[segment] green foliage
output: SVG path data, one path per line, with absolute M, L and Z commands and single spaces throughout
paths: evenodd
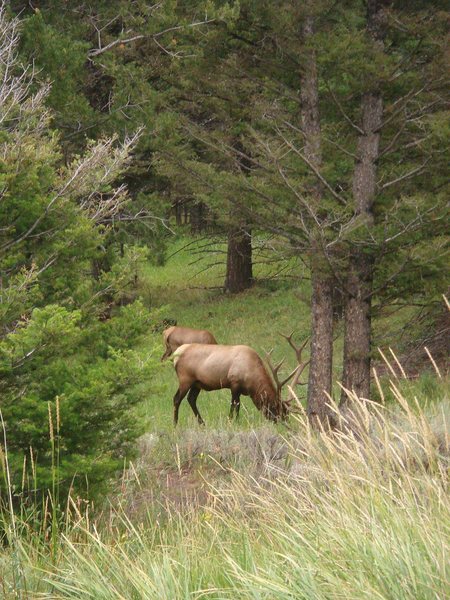
M 60 134 L 60 141 L 66 162 L 85 151 L 90 139 L 98 140 L 103 136 L 117 135 L 121 139 L 129 132 L 145 127 L 150 134 L 141 137 L 134 149 L 134 159 L 122 175 L 128 186 L 131 201 L 125 214 L 117 221 L 106 241 L 108 245 L 118 246 L 124 243 L 145 244 L 154 249 L 158 262 L 164 261 L 164 237 L 167 230 L 161 225 L 167 211 L 167 200 L 164 195 L 164 182 L 157 178 L 151 167 L 153 150 L 159 136 L 157 111 L 164 96 L 164 83 L 159 81 L 170 61 L 169 57 L 161 52 L 150 36 L 174 25 L 174 6 L 167 1 L 155 10 L 144 2 L 97 2 L 94 13 L 87 9 L 56 3 L 52 0 L 47 0 L 34 10 L 20 6 L 15 7 L 17 11 L 24 8 L 23 34 L 21 44 L 21 53 L 27 63 L 31 61 L 38 67 L 38 79 L 52 83 L 46 104 L 53 110 L 53 125 Z M 99 44 L 103 47 L 122 38 L 126 41 L 97 56 L 89 54 Z M 142 40 L 129 44 L 126 39 L 136 37 Z M 163 41 L 165 45 L 171 35 L 170 31 Z
M 40 490 L 44 492 L 50 486 L 52 457 L 49 435 L 48 412 L 58 398 L 58 414 L 53 425 L 55 431 L 58 426 L 59 461 L 58 485 L 61 493 L 67 493 L 70 488 L 85 493 L 87 480 L 97 495 L 101 490 L 101 485 L 121 467 L 125 459 L 135 452 L 134 439 L 143 432 L 143 423 L 137 419 L 133 409 L 144 397 L 137 387 L 151 375 L 155 363 L 148 351 L 136 352 L 133 348 L 149 324 L 149 314 L 138 301 L 119 310 L 117 315 L 109 321 L 83 320 L 81 312 L 54 305 L 34 309 L 28 321 L 19 323 L 15 332 L 8 335 L 0 344 L 0 375 L 2 383 L 2 409 L 10 455 L 10 466 L 16 491 L 26 493 L 33 488 L 20 490 L 20 483 L 25 476 L 31 479 L 32 467 L 29 461 L 26 474 L 22 473 L 24 456 L 35 459 Z
M 230 343 L 235 332 L 262 348 L 268 336 L 261 324 L 285 310 L 284 326 L 294 321 L 306 335 L 308 314 L 297 317 L 298 300 L 307 298 L 308 284 L 280 287 L 268 282 L 245 297 L 243 313 L 229 299 L 185 289 L 190 265 L 182 264 L 182 284 L 160 280 L 157 268 L 149 276 L 147 262 L 159 265 L 165 262 L 168 230 L 163 228 L 174 201 L 190 199 L 207 205 L 213 213 L 218 231 L 243 221 L 254 229 L 256 247 L 261 231 L 275 236 L 274 253 L 289 265 L 292 255 L 307 261 L 313 240 L 328 250 L 338 279 L 343 282 L 351 249 L 364 246 L 375 260 L 375 303 L 378 310 L 390 303 L 432 303 L 444 289 L 446 271 L 445 154 L 446 115 L 441 101 L 444 60 L 444 28 L 440 6 L 418 1 L 407 7 L 394 2 L 386 10 L 384 46 L 376 45 L 366 31 L 365 5 L 354 1 L 285 2 L 282 9 L 270 1 L 130 3 L 122 0 L 96 2 L 94 6 L 44 0 L 36 10 L 28 3 L 12 2 L 13 11 L 23 10 L 21 60 L 37 65 L 35 76 L 21 101 L 11 103 L 0 132 L 4 149 L 0 166 L 0 268 L 3 274 L 0 313 L 3 388 L 14 416 L 14 397 L 36 407 L 36 426 L 42 434 L 46 403 L 69 397 L 89 415 L 88 398 L 98 398 L 106 417 L 86 416 L 87 432 L 91 420 L 106 430 L 113 411 L 107 401 L 132 407 L 148 382 L 150 370 L 143 369 L 141 382 L 133 370 L 127 392 L 123 391 L 125 356 L 137 370 L 140 358 L 132 353 L 148 326 L 136 301 L 142 295 L 147 309 L 170 302 L 180 322 L 201 326 L 212 322 Z M 384 114 L 373 225 L 354 215 L 352 180 L 359 136 L 361 96 L 376 88 L 383 94 Z M 319 207 L 309 193 L 317 179 L 301 155 L 304 144 L 300 111 L 302 71 L 312 48 L 317 59 L 322 142 L 324 189 Z M 97 441 L 105 446 L 105 472 L 111 473 L 137 433 L 129 433 L 126 409 L 116 455 L 99 432 Z M 317 23 L 314 37 L 308 42 L 300 35 L 309 8 Z M 129 131 L 145 128 L 131 152 L 119 143 Z M 103 204 L 115 196 L 117 181 L 127 184 L 130 193 L 118 192 L 118 210 L 110 212 Z M 214 278 L 201 283 L 219 285 L 224 274 L 214 266 Z M 79 396 L 69 385 L 74 372 L 79 378 Z M 224 247 L 211 247 L 218 262 L 223 261 Z M 171 262 L 162 278 L 173 275 L 178 263 Z M 148 410 L 163 414 L 167 404 L 160 403 Z M 277 287 L 270 302 L 264 303 L 269 286 Z M 255 267 L 255 272 L 265 278 L 269 269 Z M 13 459 L 17 482 L 20 454 Z M 168 387 L 166 374 L 154 385 Z M 116 384 L 111 371 L 120 373 Z M 158 344 L 160 335 L 148 338 Z M 50 80 L 50 89 L 39 87 Z
M 237 222 L 268 231 L 286 241 L 286 255 L 292 252 L 293 245 L 304 257 L 316 243 L 327 247 L 327 257 L 339 282 L 345 281 L 348 258 L 355 248 L 366 247 L 374 259 L 374 293 L 379 306 L 399 301 L 422 302 L 425 295 L 430 301 L 445 290 L 446 233 L 443 228 L 448 216 L 444 196 L 449 186 L 445 179 L 448 149 L 443 141 L 448 125 L 444 116 L 445 78 L 445 22 L 437 5 L 418 2 L 412 6 L 395 3 L 383 12 L 383 44 L 376 43 L 368 33 L 365 4 L 357 2 L 284 3 L 282 11 L 272 3 L 247 0 L 233 6 L 233 18 L 208 29 L 195 46 L 195 55 L 186 62 L 182 76 L 178 71 L 169 72 L 173 93 L 164 122 L 166 135 L 154 167 L 170 182 L 172 195 L 183 197 L 188 193 L 212 209 L 222 227 Z M 352 182 L 360 132 L 362 96 L 374 90 L 380 90 L 384 107 L 380 157 L 377 163 L 378 184 L 373 206 L 374 224 L 355 216 Z M 302 155 L 305 143 L 300 109 L 302 72 L 312 49 L 317 63 L 322 155 L 320 174 L 327 185 L 322 187 L 320 207 L 309 193 L 318 180 Z M 315 33 L 310 40 L 304 40 L 301 31 L 308 13 L 313 16 Z
M 122 255 L 107 243 L 113 233 L 110 222 L 129 203 L 124 186 L 115 187 L 115 182 L 125 168 L 132 141 L 118 143 L 115 137 L 87 142 L 85 151 L 62 164 L 59 137 L 51 127 L 51 114 L 44 104 L 44 99 L 57 106 L 59 101 L 69 110 L 68 98 L 75 93 L 77 73 L 83 63 L 69 52 L 73 60 L 66 84 L 53 97 L 46 86 L 40 87 L 29 69 L 19 63 L 16 53 L 17 22 L 8 20 L 3 11 L 0 16 L 3 36 L 0 41 L 2 89 L 1 121 L 2 153 L 0 164 L 2 199 L 0 206 L 0 263 L 2 290 L 0 301 L 0 379 L 1 407 L 8 449 L 9 469 L 14 495 L 45 495 L 52 485 L 58 488 L 61 499 L 72 489 L 91 498 L 99 494 L 105 484 L 135 452 L 135 441 L 142 431 L 142 421 L 136 419 L 134 408 L 143 398 L 143 384 L 149 379 L 155 364 L 150 350 L 138 352 L 134 349 L 150 325 L 153 315 L 137 300 L 136 283 L 148 251 L 143 247 L 124 247 Z M 29 24 L 31 33 L 45 36 L 37 46 L 49 61 L 55 60 L 65 64 L 64 39 L 44 26 L 38 13 Z M 58 467 L 55 482 L 55 451 L 58 455 Z M 75 51 L 85 51 L 83 44 L 75 44 Z
M 70 125 L 75 127 L 77 123 L 83 123 L 93 118 L 93 110 L 84 96 L 80 94 L 85 76 L 86 53 L 89 47 L 88 43 L 83 40 L 75 40 L 62 30 L 54 28 L 46 22 L 41 10 L 36 9 L 35 14 L 24 20 L 21 42 L 21 50 L 28 58 L 32 58 L 43 71 L 44 78 L 53 83 L 48 98 L 49 105 L 55 110 L 54 116 L 56 125 Z

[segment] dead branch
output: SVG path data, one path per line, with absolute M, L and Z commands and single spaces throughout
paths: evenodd
M 334 102 L 338 108 L 344 118 L 351 126 L 354 129 L 361 135 L 365 135 L 362 129 L 356 124 L 353 121 L 346 113 L 334 93 L 327 81 L 326 85 L 329 91 Z
M 323 176 L 320 172 L 302 152 L 291 142 L 282 134 L 278 127 L 276 129 L 284 141 L 305 163 L 314 173 L 319 180 L 327 189 L 333 196 L 341 205 L 346 206 L 347 204 L 346 200 L 337 193 Z M 290 123 L 284 120 L 284 124 L 293 129 L 297 129 Z
M 430 160 L 428 157 L 427 160 L 423 164 L 399 177 L 384 184 L 379 188 L 381 191 L 406 179 L 408 179 L 421 172 L 422 172 Z
M 180 30 L 186 28 L 193 28 L 215 22 L 216 19 L 205 19 L 205 20 L 185 25 L 181 25 L 170 27 L 154 34 L 139 34 L 126 38 L 119 38 L 102 47 L 100 35 L 100 30 L 97 30 L 98 34 L 99 44 L 98 48 L 93 48 L 88 51 L 88 57 L 93 58 L 106 52 L 121 44 L 125 45 L 143 39 L 149 39 L 153 41 L 168 54 L 178 57 L 178 53 L 172 53 L 166 49 L 158 42 L 158 38 L 168 33 Z

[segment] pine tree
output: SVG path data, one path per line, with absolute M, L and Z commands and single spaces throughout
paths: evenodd
M 122 258 L 116 253 L 110 257 L 111 269 L 91 278 L 91 264 L 103 255 L 105 241 L 111 233 L 109 222 L 125 208 L 129 200 L 124 185 L 114 185 L 127 163 L 129 155 L 137 140 L 135 135 L 120 144 L 114 137 L 89 142 L 85 152 L 64 166 L 57 132 L 51 127 L 53 115 L 45 106 L 51 87 L 38 85 L 30 65 L 22 65 L 17 55 L 19 22 L 8 18 L 4 2 L 0 11 L 0 122 L 1 148 L 0 171 L 2 198 L 0 206 L 0 266 L 2 289 L 0 304 L 0 380 L 1 406 L 9 452 L 9 466 L 15 491 L 25 495 L 38 485 L 34 493 L 45 493 L 51 483 L 56 439 L 59 455 L 58 484 L 62 495 L 72 488 L 87 495 L 86 483 L 96 484 L 89 493 L 101 493 L 101 487 L 134 451 L 134 441 L 141 432 L 142 425 L 136 418 L 132 408 L 143 398 L 138 386 L 148 378 L 153 369 L 153 360 L 135 351 L 133 347 L 147 329 L 152 317 L 138 300 L 110 313 L 109 304 L 120 305 L 123 298 L 133 299 L 133 281 L 147 255 L 145 248 L 128 248 Z M 30 486 L 21 491 L 21 482 L 27 480 Z

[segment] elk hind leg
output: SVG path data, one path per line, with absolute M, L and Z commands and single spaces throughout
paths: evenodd
M 181 403 L 181 402 L 186 395 L 190 388 L 186 386 L 182 386 L 181 383 L 177 391 L 174 396 L 173 400 L 174 408 L 174 416 L 173 414 L 174 422 L 175 427 L 178 423 L 178 419 L 179 407 Z
M 171 354 L 171 350 L 170 348 L 166 348 L 166 349 L 160 360 L 161 360 L 161 362 L 165 361 Z
M 188 396 L 188 401 L 200 425 L 204 425 L 204 422 L 198 410 L 196 402 L 198 396 L 200 392 L 200 389 L 194 386 L 192 386 L 189 391 Z

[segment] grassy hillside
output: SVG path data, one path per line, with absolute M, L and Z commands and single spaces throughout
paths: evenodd
M 307 269 L 298 261 L 266 263 L 257 255 L 254 271 L 256 282 L 254 287 L 236 296 L 223 294 L 220 288 L 224 280 L 226 251 L 225 244 L 207 242 L 208 254 L 203 253 L 205 241 L 180 236 L 169 243 L 168 260 L 164 266 L 146 265 L 140 291 L 148 307 L 159 310 L 160 319 L 167 318 L 176 319 L 179 325 L 211 329 L 219 342 L 227 344 L 248 344 L 260 353 L 273 348 L 274 362 L 285 357 L 284 371 L 288 374 L 296 364 L 294 354 L 279 333 L 295 332 L 294 338 L 298 343 L 310 335 L 310 286 Z M 148 431 L 172 431 L 172 399 L 177 387 L 177 379 L 172 365 L 168 362 L 160 365 L 142 413 L 148 421 Z M 402 342 L 398 332 L 407 331 L 412 310 L 405 308 L 381 315 L 374 322 L 375 341 L 393 359 L 387 348 L 391 345 L 397 352 Z M 229 427 L 227 416 L 229 408 L 230 394 L 228 390 L 200 394 L 198 402 L 199 409 L 209 427 Z M 404 393 L 418 396 L 424 403 L 427 397 L 440 396 L 432 365 L 428 362 L 424 373 L 418 380 L 400 382 Z M 240 422 L 231 427 L 246 428 L 262 425 L 263 419 L 248 398 L 242 398 Z M 342 336 L 340 322 L 336 323 L 334 375 L 337 383 L 341 373 Z M 180 428 L 195 427 L 196 422 L 186 400 L 180 408 Z M 161 332 L 149 332 L 145 346 L 155 347 L 159 357 L 163 352 Z M 373 356 L 383 372 L 389 371 L 376 351 Z M 298 389 L 299 398 L 303 400 L 307 389 L 301 385 Z M 335 394 L 339 398 L 339 386 L 335 383 Z M 307 381 L 307 369 L 302 379 Z M 386 390 L 387 400 L 392 395 Z M 309 354 L 306 347 L 305 358 Z
M 219 342 L 227 344 L 248 344 L 260 353 L 273 348 L 274 361 L 286 357 L 285 370 L 290 371 L 295 365 L 295 355 L 279 332 L 288 333 L 294 331 L 297 343 L 309 335 L 310 320 L 309 303 L 309 281 L 303 278 L 302 267 L 293 260 L 289 266 L 289 278 L 276 280 L 270 277 L 280 268 L 280 264 L 268 265 L 256 263 L 254 275 L 259 282 L 251 289 L 236 296 L 224 295 L 220 289 L 214 289 L 222 284 L 224 277 L 224 263 L 204 270 L 208 263 L 224 259 L 224 246 L 219 244 L 209 248 L 213 252 L 222 252 L 218 256 L 213 254 L 198 262 L 195 252 L 202 246 L 202 242 L 182 237 L 171 245 L 169 251 L 170 257 L 165 265 L 160 267 L 149 265 L 146 269 L 141 291 L 148 306 L 159 308 L 161 317 L 176 319 L 179 325 L 210 329 Z M 177 380 L 171 363 L 161 364 L 145 410 L 152 430 L 172 428 L 172 398 L 177 388 Z M 229 390 L 201 394 L 198 402 L 199 410 L 209 426 L 226 426 L 230 399 Z M 239 427 L 253 426 L 262 422 L 250 399 L 243 397 Z M 180 410 L 180 426 L 193 425 L 195 420 L 185 400 Z M 148 345 L 160 345 L 159 352 L 163 353 L 161 332 L 149 333 Z M 301 279 L 292 279 L 293 274 Z
M 228 438 L 229 452 L 240 454 L 265 443 L 261 455 L 254 454 L 254 462 L 233 469 L 223 464 L 221 478 L 212 478 L 208 469 L 197 468 L 197 482 L 189 474 L 178 450 L 173 455 L 173 469 L 166 474 L 168 485 L 177 479 L 182 490 L 176 502 L 174 496 L 163 507 L 145 477 L 154 459 L 150 451 L 145 463 L 132 469 L 128 479 L 123 480 L 122 491 L 102 515 L 94 517 L 74 499 L 58 529 L 43 529 L 41 536 L 33 535 L 22 520 L 10 525 L 0 557 L 0 573 L 4 598 L 70 598 L 107 600 L 182 600 L 195 599 L 311 600 L 371 599 L 384 600 L 434 600 L 449 597 L 448 570 L 450 503 L 446 494 L 448 461 L 450 454 L 448 435 L 449 402 L 441 402 L 423 412 L 413 401 L 397 393 L 397 404 L 391 411 L 358 404 L 361 423 L 356 436 L 350 429 L 336 436 L 313 435 L 306 419 L 300 419 L 296 436 L 287 436 L 275 452 L 270 453 L 269 438 L 255 431 L 244 438 Z M 203 441 L 218 443 L 210 429 Z M 188 495 L 194 483 L 200 493 Z M 141 512 L 135 511 L 136 500 L 141 503 Z

